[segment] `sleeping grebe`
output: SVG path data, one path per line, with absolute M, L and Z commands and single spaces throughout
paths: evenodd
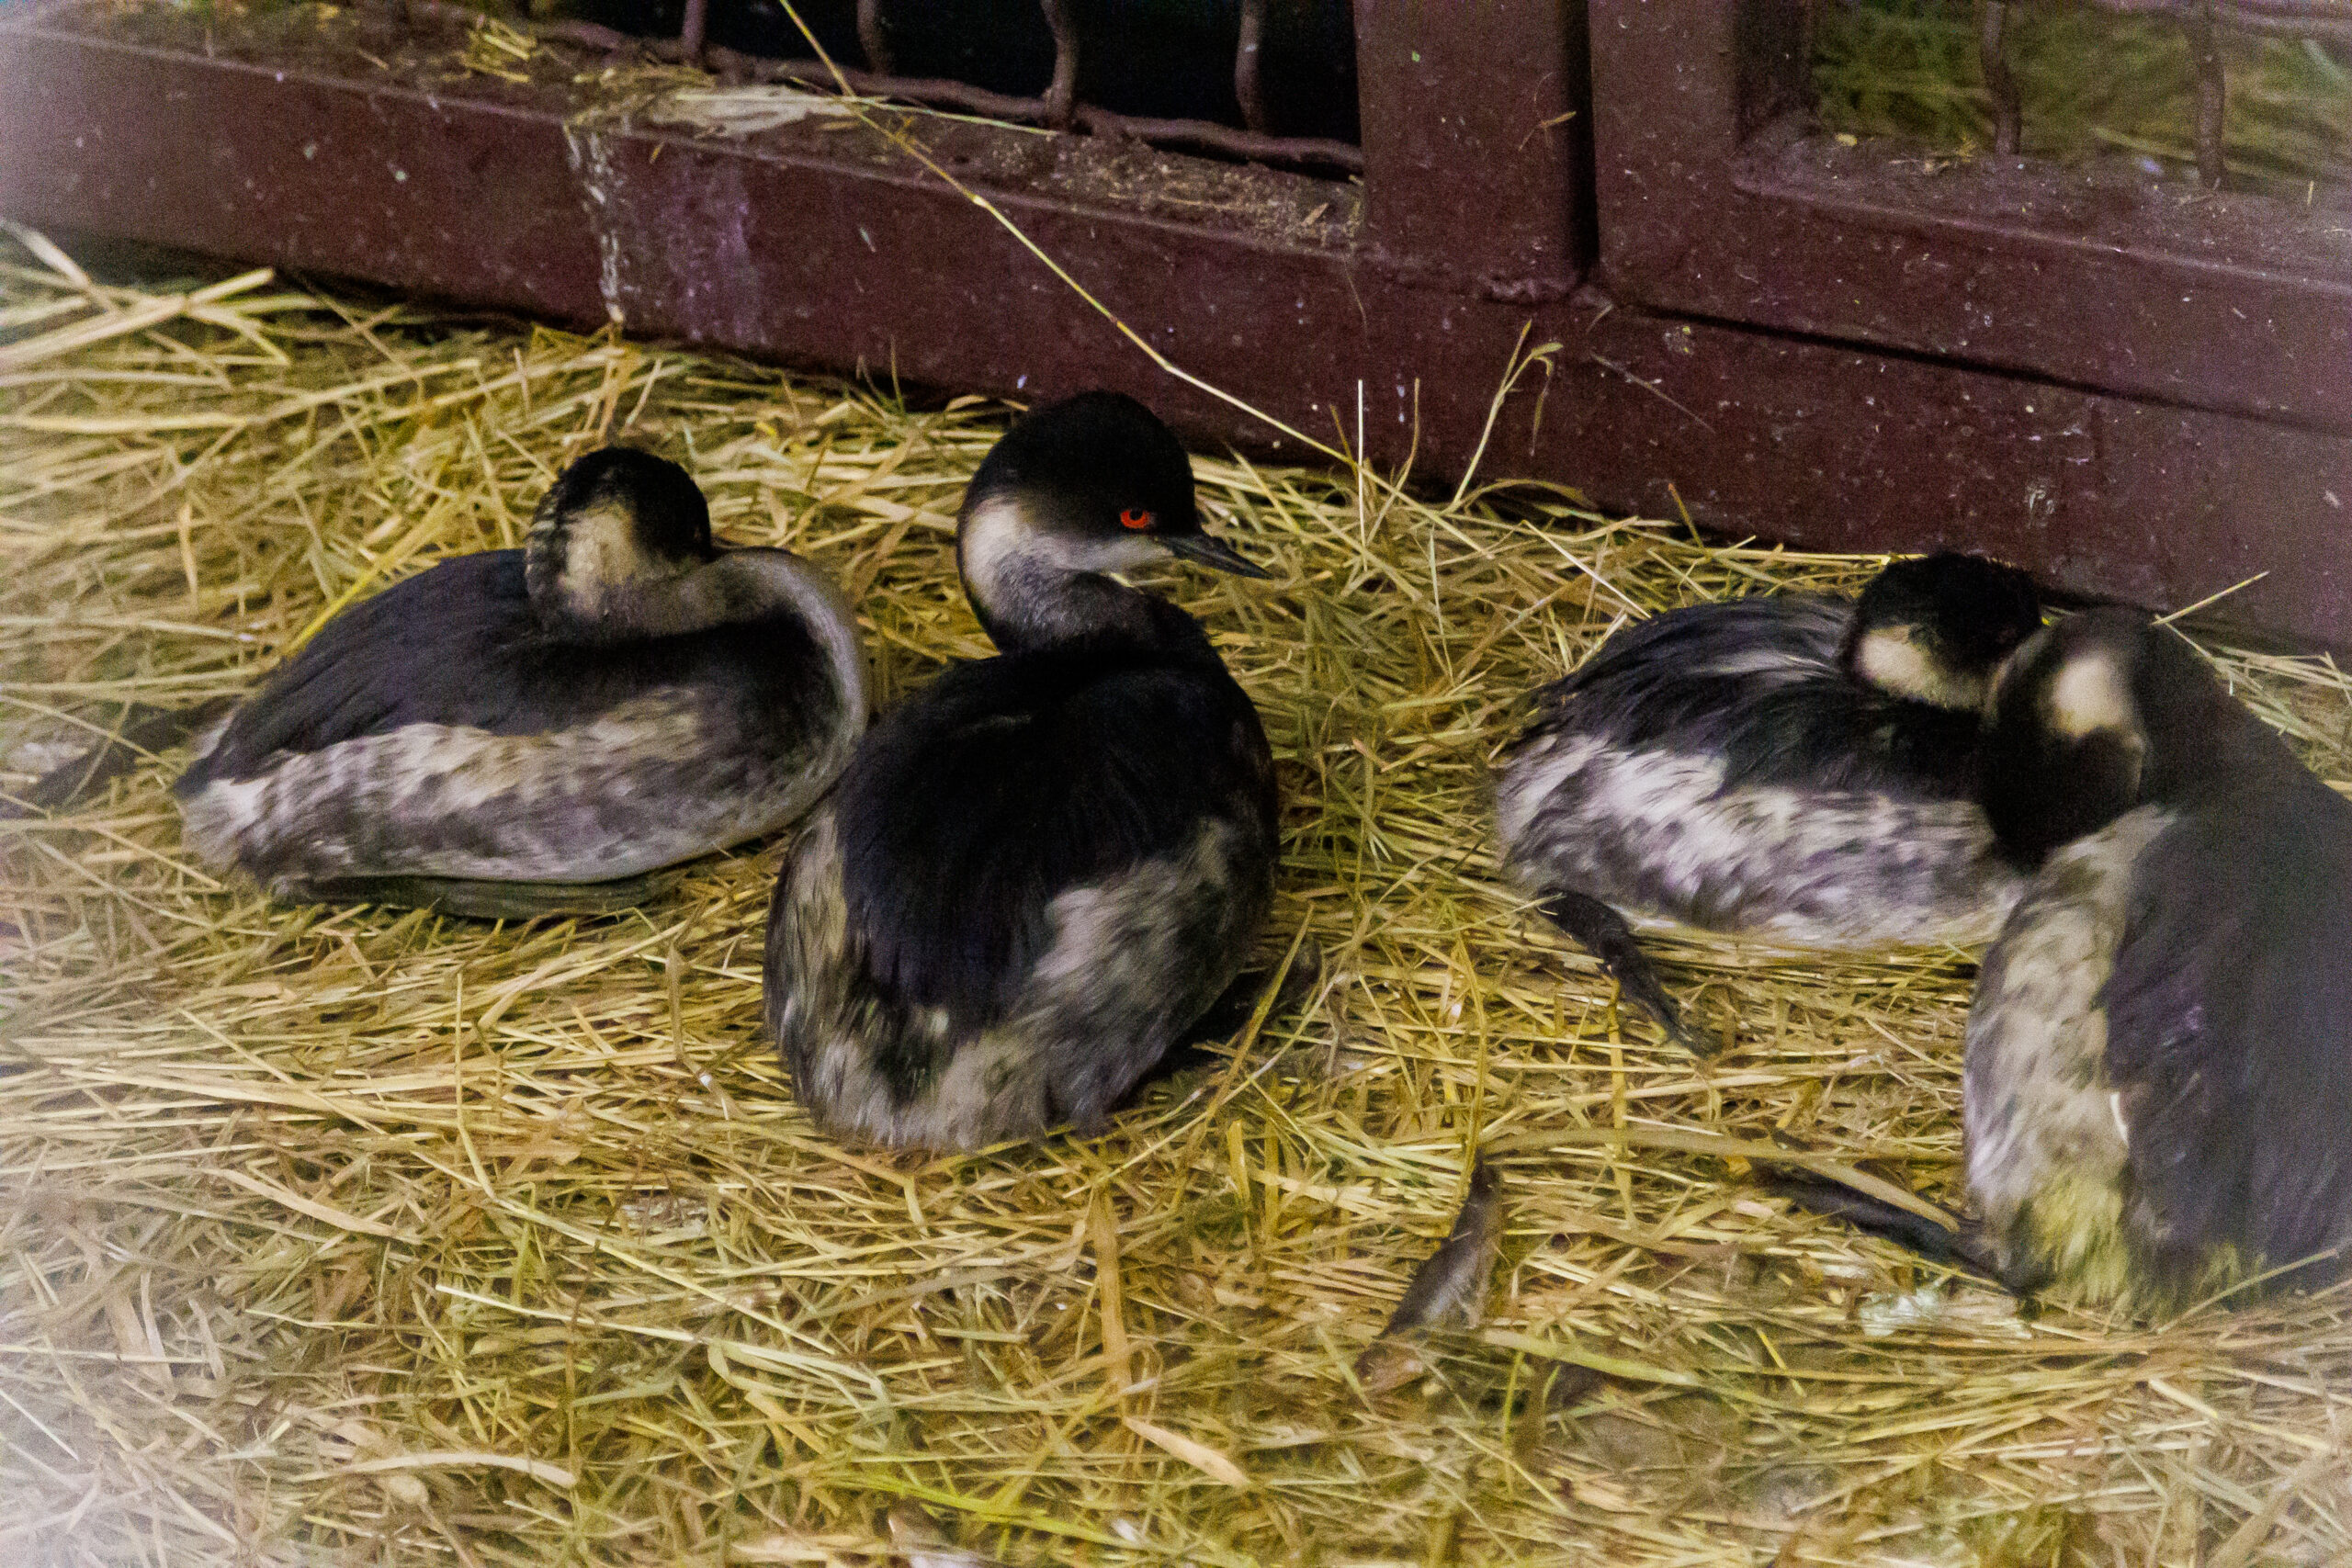
M 2075 616 L 2041 634 L 2005 670 L 1988 712 L 1984 800 L 1996 831 L 2041 866 L 1985 958 L 1967 1025 L 1964 1100 L 1969 1186 L 1999 1275 L 2014 1287 L 2147 1311 L 2170 1310 L 2270 1269 L 2299 1284 L 2340 1277 L 2352 1235 L 2352 807 L 2301 764 L 2282 739 L 2235 700 L 2186 642 L 2137 612 L 2106 608 Z
M 1574 673 L 1538 694 L 1539 714 L 1498 763 L 1496 807 L 1506 869 L 1555 921 L 1600 959 L 1626 995 L 1652 1014 L 1674 1042 L 1697 1049 L 1622 915 L 1757 937 L 1784 946 L 1837 950 L 1989 941 L 2023 885 L 1973 799 L 1979 705 L 1998 662 L 2041 625 L 2038 597 L 2024 572 L 1976 557 L 1946 553 L 1890 564 L 1854 602 L 1809 594 L 1741 599 L 1681 608 L 1617 632 Z
M 865 666 L 854 616 L 823 574 L 782 549 L 715 549 L 703 495 L 678 466 L 634 448 L 606 447 L 572 462 L 539 503 L 526 547 L 447 559 L 341 613 L 206 738 L 176 785 L 189 844 L 209 865 L 243 868 L 283 901 L 398 903 L 491 918 L 625 908 L 649 891 L 645 874 L 774 829 L 802 815 L 844 767 L 866 723 Z

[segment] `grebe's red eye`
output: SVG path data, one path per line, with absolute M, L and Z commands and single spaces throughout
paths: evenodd
M 1132 530 L 1139 530 L 1150 527 L 1156 520 L 1153 512 L 1137 508 L 1130 508 L 1121 511 L 1119 520 L 1123 526 Z

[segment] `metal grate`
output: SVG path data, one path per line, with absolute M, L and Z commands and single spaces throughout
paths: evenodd
M 2217 33 L 2223 29 L 2256 34 L 2276 34 L 2352 42 L 2352 0 L 2088 0 L 2096 7 L 2116 15 L 2170 17 L 2180 27 L 2188 42 L 2197 81 L 2196 152 L 2200 181 L 2209 187 L 2219 187 L 2226 172 L 2223 147 L 2226 88 Z M 2005 0 L 1980 0 L 1982 71 L 1994 105 L 1996 152 L 2016 155 L 2020 146 L 2023 110 L 2018 85 L 2006 55 L 2005 34 L 2011 5 Z
M 1285 85 L 1267 65 L 1270 14 L 1276 0 L 1240 0 L 1230 79 L 1238 125 L 1211 118 L 1126 113 L 1088 100 L 1080 86 L 1091 65 L 1109 55 L 1105 7 L 1084 0 L 1035 0 L 1051 46 L 1051 75 L 1041 93 L 1012 93 L 951 76 L 904 74 L 896 23 L 921 0 L 855 0 L 854 36 L 864 64 L 753 53 L 712 42 L 710 0 L 686 0 L 675 35 L 644 37 L 592 20 L 513 21 L 539 39 L 615 54 L 648 50 L 661 59 L 707 68 L 724 81 L 781 82 L 824 89 L 845 84 L 855 93 L 961 111 L 1003 121 L 1139 141 L 1155 146 L 1238 160 L 1359 175 L 1363 170 L 1363 154 L 1356 141 L 1331 135 L 1281 134 Z M 397 17 L 471 24 L 481 13 L 449 0 L 385 0 Z M 1350 95 L 1345 119 L 1352 126 L 1353 61 L 1351 57 L 1328 59 L 1329 74 Z M 1136 75 L 1148 62 L 1133 62 Z

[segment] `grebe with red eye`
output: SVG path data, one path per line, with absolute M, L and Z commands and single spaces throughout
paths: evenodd
M 829 1131 L 885 1145 L 964 1150 L 1071 1123 L 1095 1128 L 1236 979 L 1270 903 L 1277 824 L 1272 757 L 1258 715 L 1196 623 L 1171 604 L 1111 576 L 1175 556 L 1241 576 L 1267 575 L 1201 529 L 1188 457 L 1168 428 L 1132 398 L 1096 391 L 1030 413 L 996 444 L 967 488 L 958 523 L 958 563 L 968 598 L 1001 655 L 955 666 L 869 731 L 831 802 L 820 808 L 783 869 L 771 909 L 764 972 L 766 1013 L 801 1100 Z

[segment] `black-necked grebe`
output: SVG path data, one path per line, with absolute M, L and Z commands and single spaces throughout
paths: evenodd
M 960 515 L 957 558 L 968 596 L 1001 655 L 955 666 L 876 725 L 783 868 L 771 913 L 765 964 L 766 1014 L 803 1102 L 827 1129 L 887 1145 L 959 1150 L 1102 1121 L 1235 979 L 1269 907 L 1278 831 L 1272 758 L 1258 716 L 1198 625 L 1170 604 L 1110 576 L 1175 556 L 1233 573 L 1264 575 L 1200 529 L 1188 457 L 1169 430 L 1132 398 L 1091 392 L 1028 414 L 994 446 L 968 487 Z
M 1974 800 L 1979 706 L 1998 663 L 2041 624 L 2031 580 L 2013 568 L 1971 556 L 1942 554 L 1892 564 L 1854 601 L 1811 595 L 1748 598 L 1682 608 L 1617 632 L 1574 673 L 1540 693 L 1538 716 L 1499 762 L 1496 804 L 1505 867 L 1560 926 L 1587 946 L 1675 1041 L 1694 1044 L 1620 912 L 1803 948 L 1841 950 L 1989 941 L 2023 886 Z
M 526 547 L 451 558 L 339 614 L 208 737 L 176 786 L 190 846 L 210 865 L 243 868 L 285 901 L 378 901 L 498 918 L 627 907 L 647 892 L 642 874 L 776 829 L 802 815 L 846 765 L 867 720 L 865 660 L 853 615 L 825 576 L 785 550 L 714 548 L 705 498 L 683 468 L 642 451 L 611 446 L 571 463 L 539 503 Z
M 1996 687 L 1987 721 L 1984 800 L 1996 829 L 2023 855 L 2046 858 L 1984 961 L 1968 1022 L 1964 1095 L 1969 1187 L 1999 1273 L 2015 1287 L 2150 1310 L 2167 1309 L 2272 1269 L 2301 1282 L 2340 1277 L 2352 1239 L 2352 807 L 2301 764 L 2281 739 L 2237 702 L 2185 641 L 2135 612 L 2100 609 L 2061 622 L 2018 653 Z

